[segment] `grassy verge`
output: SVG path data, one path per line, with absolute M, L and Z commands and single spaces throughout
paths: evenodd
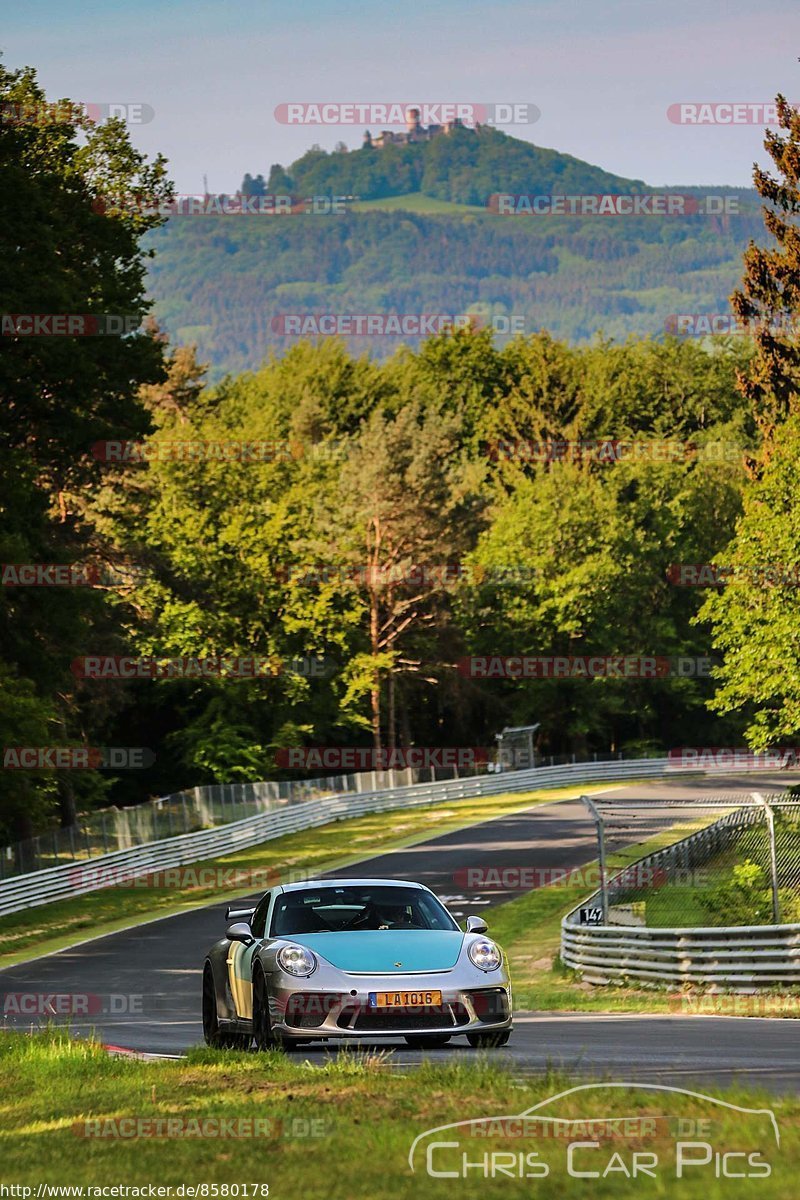
M 794 1196 L 800 1160 L 800 1099 L 715 1088 L 709 1095 L 748 1109 L 773 1110 L 780 1135 L 780 1150 L 769 1114 L 745 1114 L 704 1099 L 643 1089 L 601 1087 L 561 1097 L 544 1111 L 564 1121 L 634 1118 L 577 1151 L 569 1174 L 568 1143 L 587 1140 L 587 1127 L 545 1124 L 509 1125 L 449 1130 L 422 1142 L 409 1166 L 409 1150 L 418 1135 L 453 1122 L 519 1114 L 571 1087 L 570 1081 L 554 1074 L 519 1082 L 502 1068 L 502 1056 L 459 1054 L 453 1064 L 430 1061 L 405 1075 L 390 1069 L 385 1059 L 344 1052 L 314 1070 L 295 1057 L 198 1051 L 179 1062 L 146 1062 L 108 1056 L 97 1046 L 47 1034 L 30 1038 L 8 1033 L 0 1035 L 0 1070 L 5 1083 L 0 1141 L 2 1182 L 36 1188 L 36 1184 L 100 1186 L 171 1186 L 207 1184 L 259 1186 L 247 1196 L 262 1196 L 265 1184 L 273 1200 L 460 1198 L 559 1196 L 575 1198 L 678 1194 L 686 1200 L 717 1200 L 752 1195 L 761 1200 Z M 677 1182 L 678 1142 L 695 1140 L 702 1120 L 702 1139 L 717 1153 L 731 1150 L 757 1156 L 732 1159 L 729 1171 L 756 1173 L 751 1163 L 767 1164 L 769 1178 L 720 1178 L 717 1160 L 687 1168 Z M 434 1170 L 456 1170 L 456 1177 L 432 1177 L 426 1170 L 426 1148 L 433 1141 L 457 1141 L 457 1147 L 436 1149 L 431 1160 Z M 656 1155 L 651 1176 L 630 1177 L 634 1152 Z M 597 1171 L 600 1177 L 578 1178 L 574 1171 Z M 696 1149 L 681 1151 L 697 1160 L 703 1155 Z M 227 1194 L 207 1188 L 206 1196 Z
M 317 873 L 360 861 L 367 857 L 538 804 L 614 786 L 606 783 L 581 787 L 465 799 L 442 806 L 398 810 L 342 821 L 275 839 L 227 856 L 185 867 L 190 886 L 135 886 L 106 888 L 82 896 L 37 907 L 0 918 L 0 967 L 59 950 L 82 940 L 212 902 L 261 891 L 292 871 Z M 92 869 L 90 864 L 80 864 L 79 869 Z M 229 880 L 241 879 L 237 886 Z M 249 882 L 247 873 L 256 877 Z
M 354 202 L 350 207 L 353 212 L 386 211 L 407 211 L 426 214 L 435 214 L 460 215 L 480 213 L 486 215 L 488 210 L 481 206 L 465 205 L 428 196 L 421 193 L 411 193 L 403 195 Z

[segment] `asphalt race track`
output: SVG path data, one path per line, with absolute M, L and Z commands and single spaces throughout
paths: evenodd
M 0 972 L 0 995 L 76 995 L 89 1012 L 68 1019 L 78 1035 L 93 1030 L 109 1045 L 141 1052 L 176 1056 L 202 1041 L 200 1018 L 200 979 L 205 950 L 225 931 L 224 902 L 109 935 Z M 519 1073 L 537 1072 L 549 1065 L 575 1073 L 666 1083 L 745 1081 L 777 1091 L 800 1091 L 800 1043 L 792 1020 L 691 1016 L 609 1016 L 523 1012 L 517 1014 L 510 1044 L 497 1055 L 512 1059 Z M 519 869 L 538 872 L 578 866 L 596 859 L 594 829 L 582 804 L 573 800 L 535 807 L 372 858 L 337 874 L 416 879 L 435 889 L 459 920 L 474 912 L 487 916 L 487 910 L 521 892 L 471 886 L 476 870 L 496 869 L 505 880 Z M 652 782 L 606 789 L 618 798 L 693 798 L 737 792 L 782 790 L 789 782 L 785 774 L 766 777 L 762 774 L 677 782 Z M 403 1042 L 380 1043 L 392 1047 L 392 1066 L 406 1067 L 420 1060 L 421 1052 L 409 1050 Z M 46 1018 L 6 1016 L 6 1026 L 30 1030 Z M 323 1061 L 329 1050 L 313 1043 L 300 1051 L 311 1063 Z M 465 1052 L 463 1039 L 433 1053 L 438 1057 Z M 631 840 L 638 840 L 648 831 L 639 824 Z

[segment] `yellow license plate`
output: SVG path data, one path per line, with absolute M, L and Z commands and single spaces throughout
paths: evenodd
M 418 991 L 402 990 L 403 991 L 377 992 L 369 994 L 370 1004 L 375 1007 L 417 1007 L 438 1006 L 442 1005 L 442 992 L 438 990 L 422 990 Z

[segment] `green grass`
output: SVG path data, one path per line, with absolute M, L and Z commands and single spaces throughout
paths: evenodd
M 486 207 L 460 204 L 427 196 L 421 193 L 411 193 L 404 195 L 355 202 L 349 206 L 353 212 L 384 211 L 396 211 L 401 210 L 425 214 L 434 214 L 463 215 L 481 213 L 485 215 L 489 212 Z
M 191 865 L 186 871 L 234 870 L 262 872 L 253 884 L 244 879 L 238 888 L 221 885 L 183 887 L 163 886 L 110 887 L 71 899 L 28 909 L 0 918 L 0 968 L 59 950 L 87 938 L 125 929 L 141 922 L 263 890 L 291 871 L 317 873 L 354 863 L 371 855 L 419 841 L 530 806 L 613 786 L 607 783 L 581 787 L 465 799 L 441 806 L 405 809 L 334 822 L 326 826 L 281 837 L 231 855 Z
M 699 886 L 677 885 L 668 884 L 652 891 L 646 898 L 646 925 L 655 928 L 689 927 L 702 927 L 724 922 L 714 922 L 702 900 L 708 893 L 708 889 Z
M 615 1152 L 631 1167 L 633 1151 L 657 1153 L 657 1178 L 628 1179 L 617 1169 L 604 1178 L 580 1179 L 567 1175 L 567 1141 L 587 1139 L 586 1128 L 572 1127 L 569 1138 L 498 1136 L 475 1138 L 466 1130 L 441 1134 L 438 1140 L 460 1139 L 459 1150 L 438 1152 L 433 1165 L 450 1169 L 461 1162 L 462 1147 L 469 1162 L 482 1162 L 484 1154 L 537 1154 L 550 1170 L 547 1180 L 501 1176 L 491 1179 L 473 1168 L 464 1179 L 429 1177 L 423 1153 L 415 1157 L 415 1174 L 409 1169 L 408 1154 L 416 1137 L 441 1125 L 483 1117 L 516 1115 L 572 1086 L 575 1081 L 550 1073 L 520 1082 L 502 1068 L 502 1058 L 467 1051 L 430 1061 L 403 1075 L 383 1057 L 344 1052 L 313 1068 L 298 1056 L 197 1051 L 181 1062 L 146 1062 L 106 1055 L 97 1045 L 51 1034 L 31 1036 L 0 1034 L 0 1069 L 4 1083 L 0 1132 L 0 1177 L 5 1184 L 97 1185 L 266 1184 L 275 1200 L 381 1200 L 553 1196 L 574 1198 L 679 1195 L 686 1200 L 720 1200 L 751 1195 L 761 1200 L 794 1197 L 800 1160 L 800 1100 L 745 1091 L 709 1089 L 709 1094 L 745 1108 L 774 1110 L 781 1138 L 779 1151 L 768 1115 L 743 1115 L 705 1100 L 633 1087 L 584 1090 L 560 1099 L 546 1110 L 563 1121 L 621 1116 L 660 1120 L 653 1134 L 618 1135 L 577 1153 L 576 1169 L 602 1171 Z M 714 1162 L 674 1181 L 678 1120 L 710 1122 L 701 1135 L 714 1149 L 756 1152 L 771 1165 L 771 1178 L 746 1181 L 715 1178 Z M 258 1137 L 174 1136 L 177 1129 L 213 1133 L 219 1120 L 257 1122 Z M 173 1137 L 141 1136 L 147 1129 L 166 1131 L 172 1120 Z M 108 1136 L 122 1130 L 140 1137 Z M 682 1137 L 694 1140 L 685 1124 Z

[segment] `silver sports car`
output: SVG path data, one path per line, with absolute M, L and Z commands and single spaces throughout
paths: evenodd
M 245 1048 L 254 1037 L 258 1049 L 287 1048 L 316 1039 L 405 1038 L 409 1045 L 420 1048 L 445 1045 L 453 1035 L 464 1034 L 472 1047 L 500 1047 L 508 1041 L 511 1028 L 511 984 L 501 949 L 486 937 L 486 922 L 469 916 L 464 933 L 434 894 L 421 884 L 380 879 L 333 879 L 276 886 L 264 895 L 254 909 L 227 909 L 231 923 L 224 938 L 213 946 L 203 968 L 203 1022 L 205 1039 L 212 1046 Z

